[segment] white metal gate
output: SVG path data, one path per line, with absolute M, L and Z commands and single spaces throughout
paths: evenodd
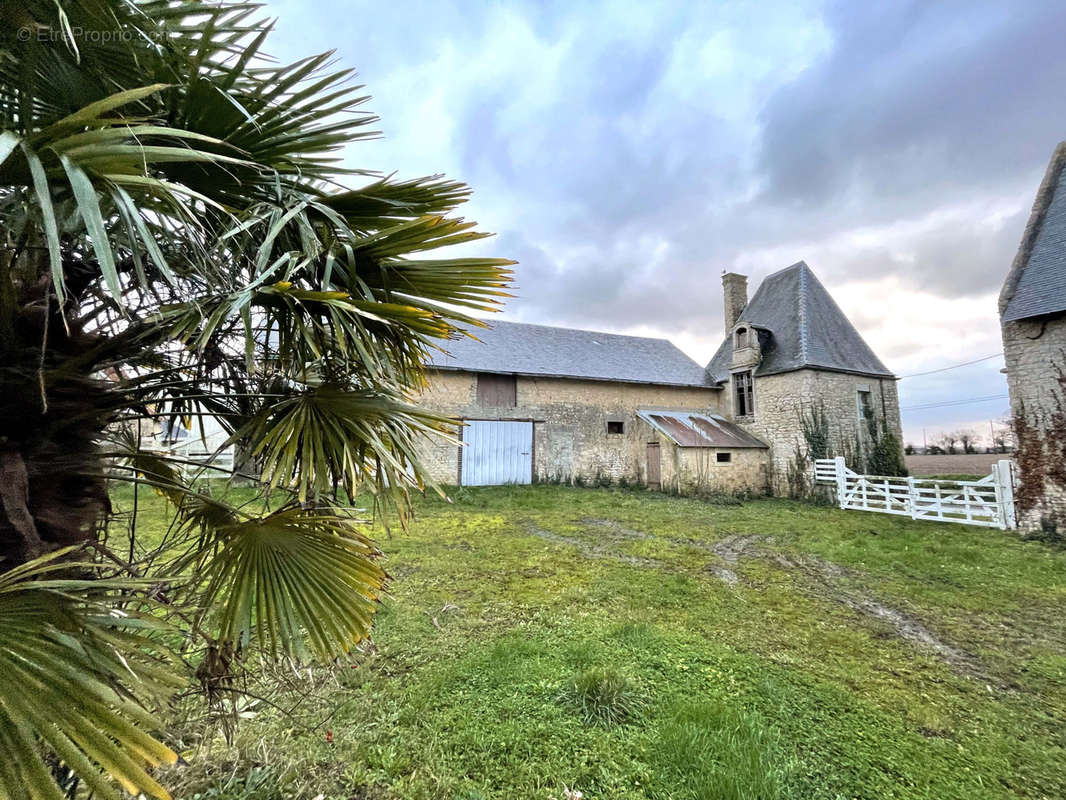
M 468 420 L 462 432 L 463 446 L 461 452 L 461 483 L 467 486 L 514 484 L 530 484 L 532 477 L 533 422 Z
M 899 477 L 860 475 L 846 467 L 843 458 L 816 460 L 814 469 L 816 482 L 835 484 L 840 509 L 852 509 L 907 516 L 916 519 L 959 523 L 1013 530 L 1016 526 L 1013 492 L 1013 466 L 1010 460 L 1001 460 L 995 463 L 991 474 L 977 481 L 957 481 Z

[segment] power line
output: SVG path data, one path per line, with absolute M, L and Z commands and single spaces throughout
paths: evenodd
M 935 369 L 903 376 L 900 376 L 899 380 L 915 377 L 932 374 L 955 369 L 989 360 L 1004 355 L 1000 352 L 998 353 L 970 361 Z
M 902 407 L 900 411 L 911 411 L 954 406 L 988 402 L 998 400 L 1007 399 L 1008 395 L 1003 394 L 997 395 L 957 400 L 935 402 L 906 407 Z

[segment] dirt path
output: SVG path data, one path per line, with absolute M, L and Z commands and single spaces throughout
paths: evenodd
M 575 547 L 584 556 L 590 558 L 604 558 L 635 566 L 645 567 L 664 568 L 668 566 L 665 562 L 655 559 L 633 556 L 619 551 L 606 544 L 595 543 L 587 539 L 562 535 L 540 527 L 528 521 L 522 524 L 527 533 L 534 536 L 551 542 Z
M 983 679 L 987 677 L 973 656 L 937 637 L 917 618 L 876 599 L 858 585 L 865 577 L 861 573 L 811 555 L 789 557 L 776 553 L 770 557 L 783 568 L 803 575 L 811 585 L 822 590 L 821 594 L 867 617 L 887 623 L 894 629 L 897 636 L 927 651 L 933 652 L 947 662 L 958 672 Z
M 673 569 L 677 566 L 658 559 L 630 555 L 619 548 L 626 542 L 650 540 L 702 550 L 712 557 L 702 570 L 731 588 L 747 585 L 739 571 L 745 560 L 768 560 L 793 576 L 804 592 L 838 603 L 863 616 L 889 625 L 897 637 L 939 657 L 959 673 L 986 680 L 988 676 L 972 655 L 938 637 L 919 619 L 882 601 L 863 588 L 864 574 L 812 555 L 783 554 L 771 548 L 773 537 L 756 534 L 732 534 L 712 543 L 679 537 L 663 537 L 632 529 L 610 519 L 586 518 L 575 521 L 585 529 L 577 536 L 564 535 L 542 528 L 528 521 L 522 524 L 527 533 L 550 542 L 574 547 L 586 558 L 603 558 L 643 568 Z

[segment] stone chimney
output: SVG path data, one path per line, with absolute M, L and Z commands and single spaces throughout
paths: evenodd
M 747 293 L 747 276 L 735 273 L 723 273 L 722 279 L 723 283 L 724 312 L 725 318 L 725 329 L 727 337 L 735 325 L 748 302 Z

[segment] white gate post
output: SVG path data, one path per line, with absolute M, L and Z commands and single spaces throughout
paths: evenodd
M 917 504 L 916 487 L 914 477 L 909 475 L 907 479 L 908 485 L 908 500 L 910 515 L 912 520 L 917 519 L 916 512 Z
M 839 456 L 834 458 L 836 480 L 837 486 L 838 504 L 841 509 L 845 509 L 846 487 L 846 467 L 844 458 Z
M 993 466 L 994 484 L 1000 524 L 1000 528 L 1014 530 L 1016 526 L 1012 471 L 1012 462 L 1008 460 L 999 460 Z

